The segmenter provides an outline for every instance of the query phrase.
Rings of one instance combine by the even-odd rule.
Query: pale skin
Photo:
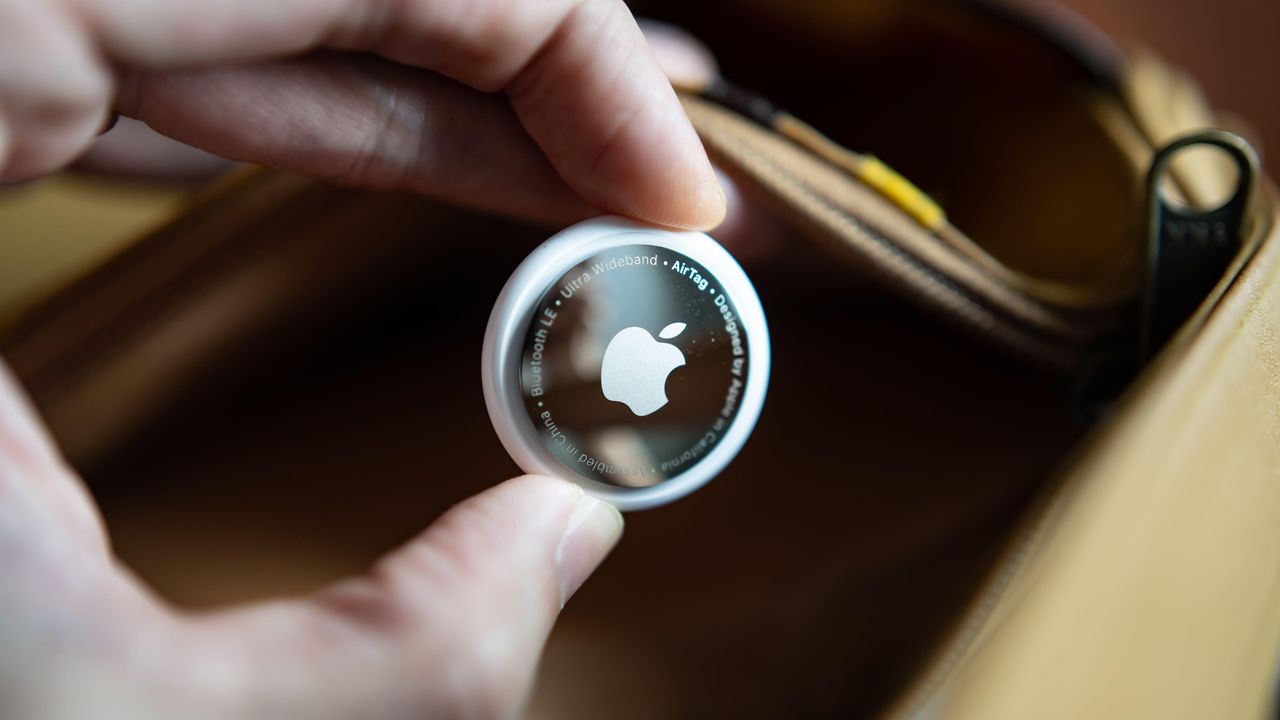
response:
[[[358,185],[413,190],[480,207],[558,224],[607,211],[670,226],[708,229],[725,218],[725,198],[710,163],[644,37],[622,2],[608,0],[0,0],[0,183],[33,178],[68,165],[89,147],[114,108],[176,139],[229,158],[266,164]],[[60,454],[16,382],[0,364],[0,715],[6,718],[301,717],[510,717],[519,715],[530,692],[543,644],[561,608],[619,540],[623,522],[616,510],[561,480],[530,476],[509,480],[457,506],[364,574],[303,597],[196,614],[171,607],[116,561],[90,494]],[[703,62],[678,43],[668,53],[675,65]]]
[[[619,0],[279,0],[204,0],[176,3],[159,0],[5,0],[0,5],[0,181],[31,177],[63,166],[88,146],[112,107],[172,137],[227,157],[249,160],[363,185],[402,187],[491,208],[561,221],[601,209],[671,226],[707,228],[720,222],[726,211],[712,168],[636,23]]]

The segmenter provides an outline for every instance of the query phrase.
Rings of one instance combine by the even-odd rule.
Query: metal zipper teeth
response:
[[[1069,346],[1046,341],[1019,327],[975,299],[966,291],[918,260],[884,236],[872,230],[760,154],[741,143],[733,141],[733,136],[710,123],[703,123],[703,134],[717,153],[736,163],[748,176],[769,185],[796,203],[775,202],[781,209],[828,241],[833,242],[846,252],[852,250],[870,259],[873,267],[900,288],[907,289],[930,307],[937,309],[980,335],[991,338],[1012,349],[1054,367],[1070,367],[1079,357],[1079,351]]]

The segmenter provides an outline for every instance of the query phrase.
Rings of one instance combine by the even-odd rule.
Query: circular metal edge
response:
[[[548,239],[521,262],[498,296],[486,328],[481,363],[484,398],[491,421],[504,448],[525,472],[557,476],[575,483],[587,492],[626,511],[642,510],[671,502],[703,486],[722,471],[739,452],[753,430],[763,406],[771,370],[771,350],[767,322],[756,290],[739,264],[726,249],[704,232],[666,230],[617,217],[600,217],[569,227]],[[717,445],[698,463],[681,475],[648,488],[624,488],[590,480],[566,469],[545,450],[523,406],[519,370],[524,331],[531,320],[537,300],[556,279],[579,262],[605,249],[638,243],[637,233],[645,236],[642,242],[682,253],[705,267],[732,299],[747,338],[749,368],[739,412]]]

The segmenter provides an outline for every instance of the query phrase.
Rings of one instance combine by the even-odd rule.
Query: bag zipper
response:
[[[689,107],[690,116],[710,151],[733,174],[746,181],[747,188],[759,184],[770,190],[765,198],[795,224],[841,250],[867,260],[894,287],[927,306],[941,310],[945,316],[976,333],[1053,368],[1068,369],[1077,366],[1091,341],[1105,335],[1115,323],[1107,319],[1101,324],[1064,318],[1043,306],[1004,288],[1005,313],[998,312],[931,266],[925,264],[894,241],[855,218],[850,213],[746,143],[708,108]]]

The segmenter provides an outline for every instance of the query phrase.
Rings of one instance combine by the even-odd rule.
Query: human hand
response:
[[[620,0],[486,0],[416,0],[396,3],[332,0],[163,2],[159,0],[0,0],[0,182],[28,178],[60,168],[88,148],[112,107],[172,137],[225,157],[298,171],[357,185],[414,190],[485,208],[563,224],[605,210],[665,225],[707,228],[725,216],[725,201],[701,146],[629,13]]]
[[[183,612],[155,597],[113,559],[98,514],[82,483],[61,459],[15,383],[0,364],[0,697],[0,716],[14,720],[74,718],[289,718],[508,717],[518,714],[528,694],[540,650],[560,607],[617,541],[623,524],[616,510],[561,480],[529,476],[506,482],[455,507],[414,540],[377,563],[367,575],[341,582],[308,598],[268,602],[211,613]]]
[[[113,107],[177,139],[224,156],[318,175],[351,184],[406,189],[558,223],[605,210],[673,226],[709,227],[723,218],[725,202],[705,154],[624,6],[614,0],[538,3],[431,0],[396,4],[308,0],[263,4],[244,0],[172,4],[155,0],[0,0],[0,181],[28,178],[59,168],[84,151]],[[541,646],[560,607],[616,543],[623,525],[617,511],[558,479],[527,477],[509,481],[460,505],[369,573],[309,597],[201,615],[181,612],[154,596],[114,560],[92,501],[6,375],[0,382],[0,585],[0,709],[6,717],[382,717],[516,714],[527,696]]]

